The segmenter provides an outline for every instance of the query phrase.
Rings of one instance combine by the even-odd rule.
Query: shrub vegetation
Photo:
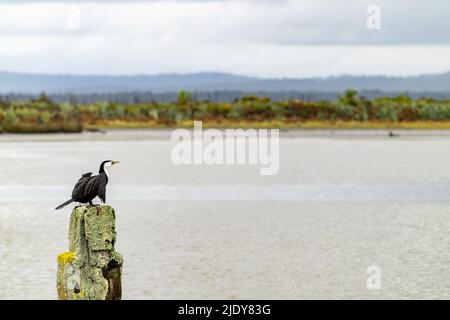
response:
[[[302,100],[280,101],[272,101],[268,98],[254,96],[244,97],[231,103],[223,103],[204,101],[195,101],[190,93],[182,91],[174,103],[144,103],[137,101],[131,104],[122,104],[111,101],[101,101],[94,103],[78,105],[75,100],[68,103],[55,103],[44,93],[29,101],[8,101],[0,98],[0,126],[4,132],[42,133],[47,132],[80,132],[86,127],[169,127],[190,126],[194,120],[202,120],[206,126],[281,127],[414,127],[413,123],[418,123],[417,127],[448,127],[441,124],[446,122],[450,128],[450,100],[438,100],[427,98],[413,100],[407,96],[385,97],[369,100],[360,95],[354,90],[348,90],[333,101],[306,101]]]

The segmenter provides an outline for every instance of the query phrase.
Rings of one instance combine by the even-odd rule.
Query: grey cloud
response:
[[[441,72],[450,70],[450,39],[449,34],[450,20],[445,17],[450,8],[450,1],[434,0],[433,5],[423,0],[376,0],[382,11],[382,29],[373,32],[366,28],[366,10],[373,0],[332,0],[328,1],[296,0],[217,0],[177,0],[168,5],[166,1],[130,1],[95,2],[89,1],[53,2],[49,5],[33,5],[38,2],[19,1],[22,5],[0,2],[0,69],[34,72],[53,72],[119,74],[216,71],[271,77],[296,77],[347,74],[383,74],[398,75]],[[70,6],[80,3],[82,28],[74,30],[67,28],[67,20],[71,15]]]
[[[366,26],[366,10],[373,0],[337,0],[323,1],[287,0],[243,0],[239,1],[235,0],[236,11],[187,12],[185,16],[197,18],[186,21],[173,21],[176,25],[170,32],[184,36],[189,36],[192,40],[212,43],[227,42],[237,42],[291,45],[335,44],[346,45],[407,44],[450,44],[450,20],[446,16],[450,9],[450,2],[446,0],[434,0],[432,6],[428,0],[378,0],[377,3],[381,9],[381,30],[368,30]],[[125,34],[128,30],[118,30],[111,24],[105,26],[95,21],[89,21],[89,12],[85,12],[86,18],[83,31],[95,34],[119,32]],[[0,23],[0,35],[27,34],[58,34],[62,31],[42,27],[34,29],[16,28],[2,28]],[[225,6],[230,7],[230,1],[222,0],[175,0],[179,3],[221,3]],[[131,1],[115,0],[93,2],[97,4],[120,3],[127,3]],[[162,0],[133,1],[135,3],[162,3],[167,2]],[[195,25],[199,20],[212,24],[212,28]],[[13,3],[40,3],[45,1],[20,0]],[[72,0],[65,3],[90,3],[94,1]],[[150,32],[145,25],[141,29],[142,33]],[[164,17],[170,18],[171,12],[164,12]],[[140,23],[138,21],[130,21],[131,25]],[[227,12],[231,12],[232,16],[227,16]],[[61,3],[61,1],[49,1]],[[129,32],[140,32],[133,30]]]

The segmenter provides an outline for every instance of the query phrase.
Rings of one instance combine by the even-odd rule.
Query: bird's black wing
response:
[[[84,197],[86,201],[89,201],[95,198],[98,194],[97,190],[98,190],[99,177],[97,174],[96,176],[90,177],[85,186],[84,191]]]
[[[84,192],[86,184],[89,180],[92,174],[92,172],[88,172],[88,173],[83,174],[76,184],[72,192],[72,199],[79,200],[77,199],[82,199],[84,196]]]
[[[106,202],[106,187],[108,180],[107,176],[103,173],[103,175],[101,172],[101,174],[91,177],[87,183],[86,184],[84,192],[85,196],[85,199],[88,201],[93,199],[97,196],[103,201],[101,202]]]
[[[106,176],[104,175],[99,175],[98,194],[99,197],[103,203],[106,203],[106,186],[108,181]]]

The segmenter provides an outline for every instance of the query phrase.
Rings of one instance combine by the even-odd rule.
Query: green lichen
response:
[[[115,224],[115,214],[114,209],[109,206],[102,206],[97,208],[91,208],[86,212],[84,217],[85,221],[85,228],[86,240],[88,241],[90,249],[95,251],[106,250],[112,250],[116,239]]]
[[[116,238],[115,223],[115,212],[113,208],[107,205],[101,206],[83,206],[74,208],[71,216],[69,230],[69,243],[70,253],[60,254],[58,273],[58,294],[61,299],[82,299],[93,300],[120,299],[121,293],[120,277],[123,260],[122,256],[114,250],[114,246]]]

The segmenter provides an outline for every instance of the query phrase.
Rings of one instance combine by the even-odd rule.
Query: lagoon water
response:
[[[171,144],[167,131],[115,131],[104,134],[15,136],[2,134],[0,141],[0,299],[56,299],[56,255],[68,249],[67,231],[71,207],[57,213],[53,208],[68,197],[75,182],[81,173],[98,170],[98,164],[105,159],[120,159],[121,164],[111,169],[107,200],[117,210],[118,251],[124,256],[123,299],[254,299],[426,298],[449,299],[450,271],[450,138],[447,133],[422,133],[406,132],[398,138],[388,138],[384,132],[297,133],[288,131],[280,136],[280,172],[274,176],[260,176],[258,166],[242,165],[238,166],[174,165],[170,158]],[[381,269],[381,288],[372,290],[367,289],[367,268],[374,265]]]

